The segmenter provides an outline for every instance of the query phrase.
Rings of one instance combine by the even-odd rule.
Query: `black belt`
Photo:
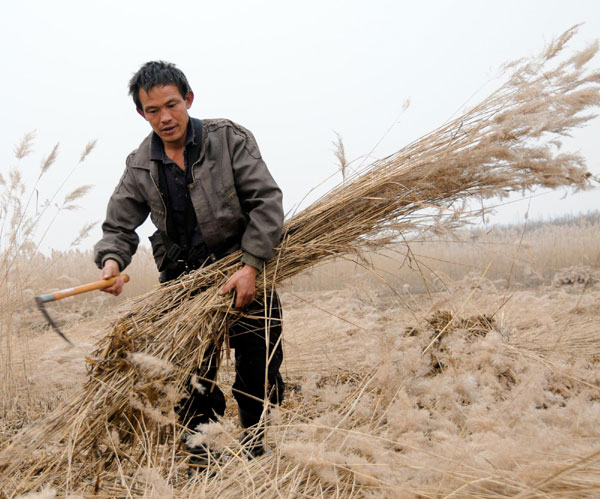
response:
[[[212,262],[216,260],[215,256],[211,253],[209,253],[207,247],[194,247],[190,248],[182,247],[170,239],[165,233],[161,232],[162,240],[166,252],[159,272],[168,269],[181,269],[186,272],[197,269],[204,265],[209,261]]]

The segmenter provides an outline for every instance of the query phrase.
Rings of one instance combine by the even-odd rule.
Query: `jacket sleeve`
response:
[[[248,222],[242,236],[241,245],[243,253],[242,261],[258,268],[262,267],[263,261],[270,259],[274,253],[274,249],[279,243],[282,232],[284,216],[282,202],[282,192],[274,180],[262,158],[259,149],[253,136],[248,130],[238,126],[233,128],[230,143],[235,186],[242,209],[248,215]]]
[[[94,247],[94,260],[98,268],[102,268],[107,259],[112,258],[118,262],[121,271],[130,264],[133,255],[136,251],[139,243],[139,238],[135,231],[146,219],[150,210],[148,205],[140,193],[129,165],[132,155],[127,158],[127,167],[110,199],[107,207],[106,218],[102,226],[103,237]]]

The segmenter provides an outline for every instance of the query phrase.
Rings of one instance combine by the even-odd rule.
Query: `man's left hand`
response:
[[[255,283],[258,270],[251,265],[245,264],[242,268],[234,273],[219,293],[220,295],[224,295],[234,290],[236,291],[236,299],[234,307],[239,310],[254,300],[255,294]]]

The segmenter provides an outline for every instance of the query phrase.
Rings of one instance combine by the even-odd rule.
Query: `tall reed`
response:
[[[48,171],[55,166],[58,156],[58,144],[42,159],[32,185],[27,185],[23,173],[31,166],[26,162],[33,153],[35,134],[31,132],[25,134],[20,142],[14,149],[16,164],[8,168],[6,172],[0,172],[0,364],[0,419],[5,420],[10,412],[23,409],[17,399],[23,377],[15,377],[13,362],[13,353],[17,345],[22,343],[19,327],[26,312],[32,305],[33,290],[40,292],[47,283],[47,277],[51,269],[47,265],[34,265],[36,261],[49,261],[39,248],[49,232],[64,213],[77,209],[77,202],[85,196],[91,187],[87,185],[80,186],[63,195],[64,190],[76,169],[84,162],[95,146],[95,141],[88,142],[78,161],[65,175],[60,185],[44,197],[44,192],[48,190],[44,183]],[[75,248],[89,233],[96,223],[86,223],[71,243],[71,248]],[[60,202],[56,201],[61,194],[65,197]],[[53,265],[60,263],[54,260]]]

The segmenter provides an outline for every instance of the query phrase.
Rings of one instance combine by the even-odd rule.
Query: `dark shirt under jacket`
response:
[[[202,141],[202,121],[191,117],[188,125],[184,152],[185,172],[166,155],[163,142],[157,134],[153,134],[151,144],[150,159],[160,163],[159,172],[160,189],[166,204],[167,212],[167,229],[169,238],[183,249],[183,253],[180,258],[187,259],[190,254],[194,254],[194,260],[204,261],[209,257],[210,252],[203,240],[202,234],[198,226],[189,191],[188,184],[192,183],[191,172],[192,166],[200,157]]]

